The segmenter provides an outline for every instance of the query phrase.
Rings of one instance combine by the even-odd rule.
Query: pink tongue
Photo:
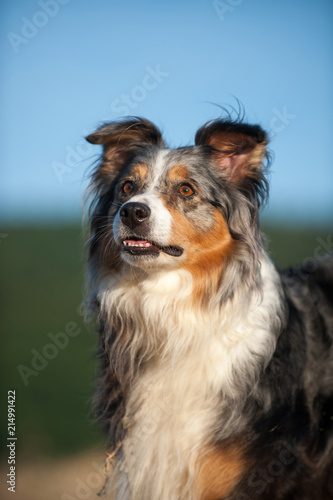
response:
[[[152,244],[146,240],[124,240],[129,244],[145,244],[149,243],[150,246]]]

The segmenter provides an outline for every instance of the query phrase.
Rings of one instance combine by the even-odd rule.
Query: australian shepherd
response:
[[[261,127],[228,118],[208,122],[196,132],[195,145],[170,150],[165,144],[160,131],[148,120],[135,117],[105,124],[86,138],[89,142],[103,146],[102,158],[92,174],[87,303],[89,309],[97,314],[100,334],[100,378],[97,396],[99,413],[107,426],[110,449],[110,477],[104,490],[111,500],[229,500],[268,499],[327,500],[333,498],[333,265],[331,257],[324,259],[310,272],[279,272],[268,257],[259,225],[259,210],[267,195],[267,135]]]

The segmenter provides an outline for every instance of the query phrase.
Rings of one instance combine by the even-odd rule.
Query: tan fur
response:
[[[175,166],[171,168],[168,172],[167,177],[171,182],[186,180],[188,176],[188,171],[185,166],[181,165],[175,165]]]
[[[213,447],[205,452],[200,464],[199,473],[196,486],[198,499],[203,500],[221,500],[227,496],[232,491],[239,481],[244,470],[248,467],[247,460],[245,459],[243,447],[237,442],[233,441],[229,441]]]
[[[173,218],[173,231],[171,235],[172,241],[181,246],[186,246],[187,259],[182,264],[183,269],[189,271],[193,277],[195,285],[193,288],[193,298],[195,302],[204,302],[206,298],[207,292],[216,292],[219,285],[223,268],[229,257],[233,254],[235,247],[235,243],[232,239],[225,220],[218,210],[214,209],[213,219],[213,223],[210,229],[205,231],[197,231],[189,221],[186,216],[176,210],[169,208]]]
[[[131,173],[132,175],[140,177],[143,180],[146,176],[148,171],[148,167],[147,165],[143,163],[138,163],[140,164],[136,164],[131,171]]]

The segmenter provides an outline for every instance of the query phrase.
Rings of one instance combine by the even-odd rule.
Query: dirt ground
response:
[[[0,500],[99,500],[97,494],[101,489],[104,483],[104,476],[101,469],[104,463],[105,455],[103,450],[94,450],[78,455],[59,460],[46,459],[29,463],[27,461],[23,462],[19,460],[16,469],[16,489],[15,494],[9,491],[6,476],[9,471],[7,464],[2,464],[0,470],[0,476],[1,480],[0,489]]]

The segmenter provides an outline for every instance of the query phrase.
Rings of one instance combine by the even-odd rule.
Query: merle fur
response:
[[[243,410],[247,423],[242,439],[246,446],[249,464],[248,470],[228,500],[262,499],[277,500],[333,500],[333,257],[327,257],[312,274],[299,267],[296,273],[291,269],[281,273],[282,295],[285,306],[284,323],[279,334],[276,349],[267,367],[263,369],[258,384],[248,398]],[[242,250],[250,259],[243,262],[242,273],[257,276],[258,254],[263,248],[259,227],[259,209],[267,194],[268,188],[264,171],[257,172],[257,176],[245,180],[241,186],[231,189],[226,181],[207,171],[202,173],[209,181],[208,197],[211,203],[221,211],[228,223],[232,237],[241,242]],[[117,358],[110,359],[110,351],[114,356],[118,350],[112,349],[117,337],[116,329],[108,327],[104,318],[100,318],[100,355],[101,375],[98,393],[98,410],[107,428],[111,444],[115,446],[124,434],[121,421],[124,411],[124,399],[128,387],[123,385],[119,370],[124,375],[127,369],[126,365],[119,368]],[[125,129],[134,128],[138,133],[126,154],[123,169],[132,157],[162,145],[161,135],[154,125],[136,118],[121,123],[104,125],[87,139],[105,147],[113,141],[115,147],[121,148],[121,136]],[[259,143],[267,140],[265,132],[257,125],[253,126],[238,121],[219,120],[206,124],[197,132],[195,148],[185,148],[188,155],[196,155],[199,160],[198,173],[210,161],[211,149],[206,142],[213,132],[224,130],[249,135]],[[107,180],[98,178],[99,165],[95,172],[92,183],[95,197],[93,202],[92,227],[93,232],[104,224],[113,197],[118,175],[116,171]],[[98,245],[98,237],[91,239],[90,258],[94,258]],[[101,164],[113,161],[104,155]],[[111,135],[116,131],[119,135],[117,140]],[[259,286],[254,278],[253,286]]]

